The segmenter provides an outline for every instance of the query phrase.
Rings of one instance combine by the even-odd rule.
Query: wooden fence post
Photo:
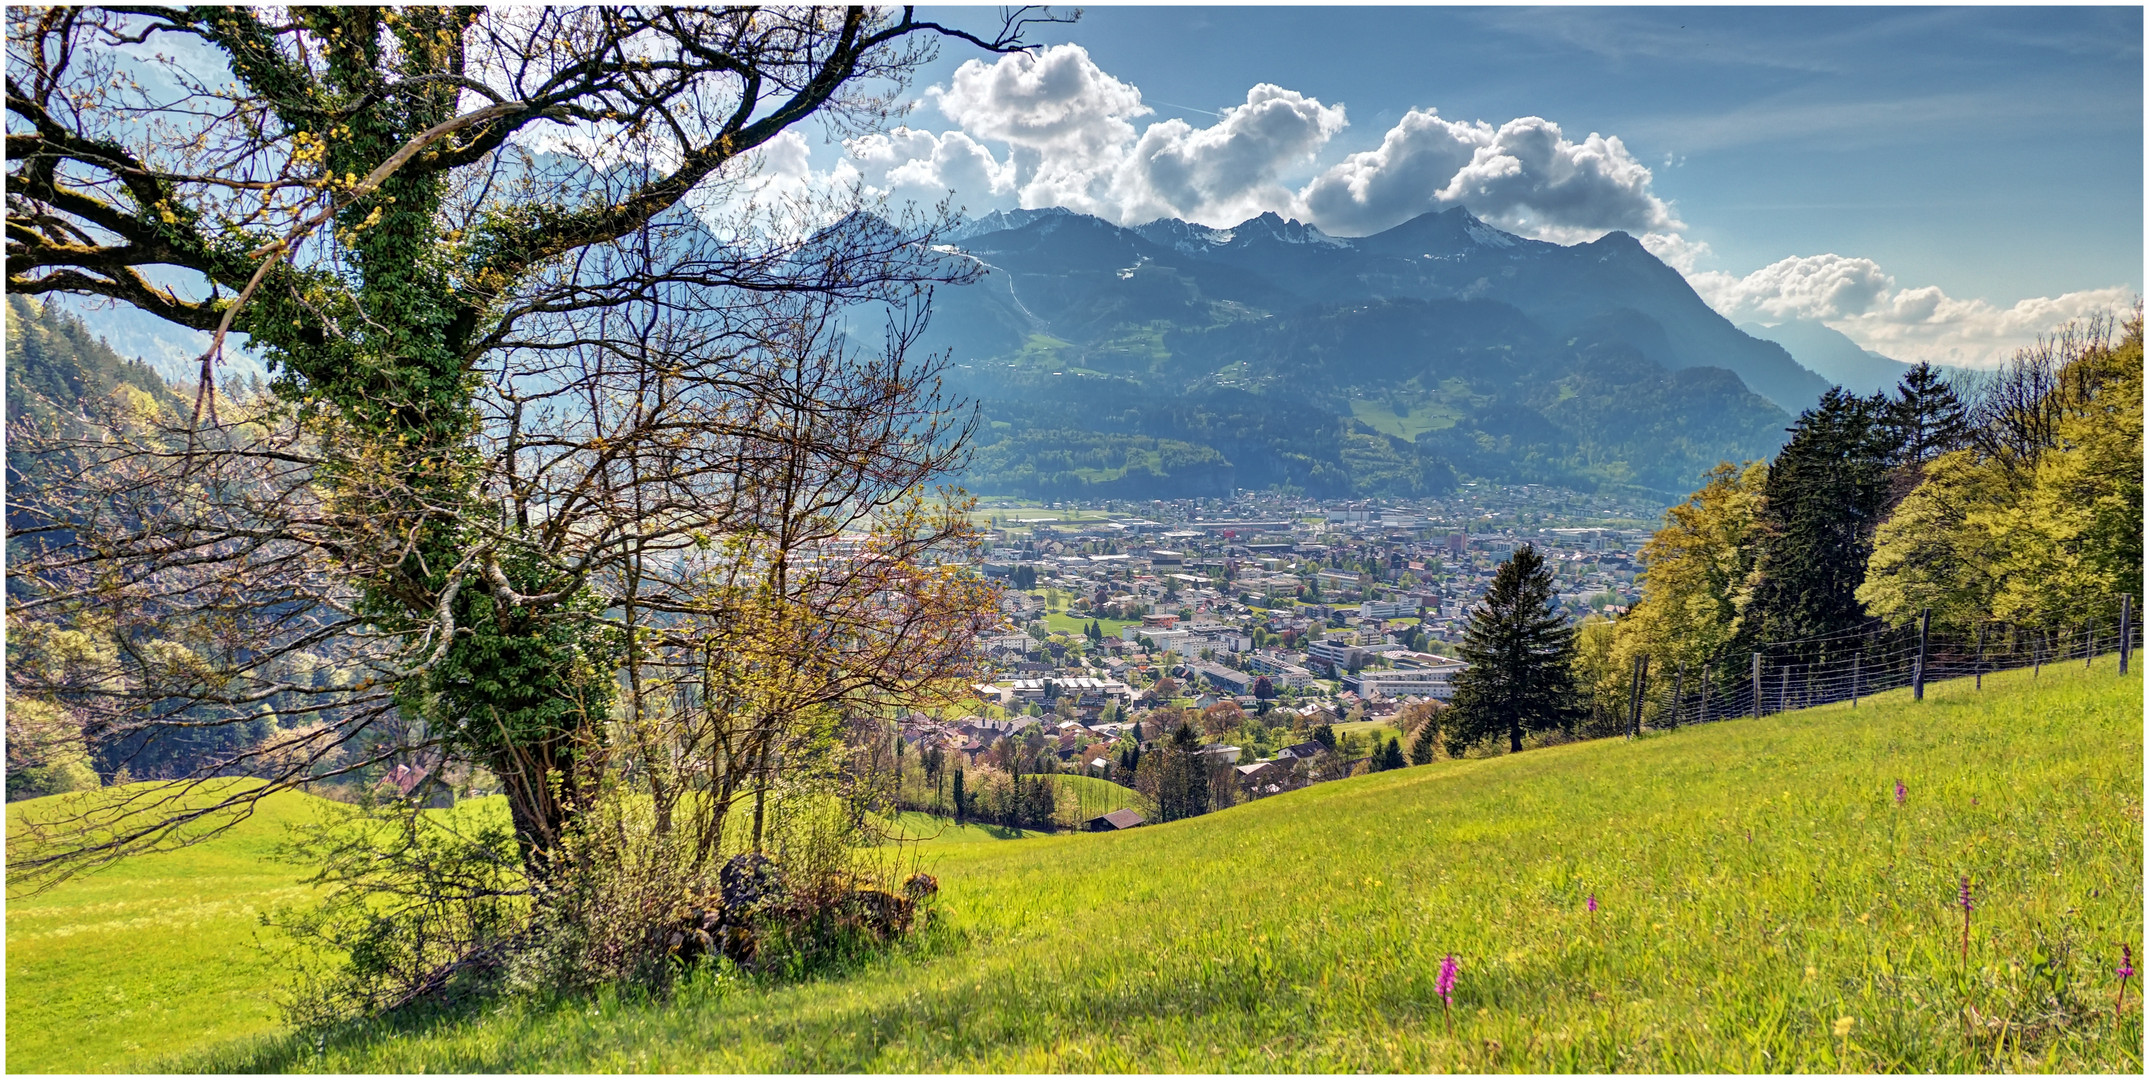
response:
[[[1854,653],[1851,683],[1851,706],[1853,710],[1857,707],[1859,694],[1859,684],[1861,656]]]
[[[1752,656],[1752,662],[1753,718],[1759,719],[1763,714],[1762,660],[1760,652],[1754,652]]]
[[[1675,676],[1674,691],[1674,697],[1671,710],[1671,726],[1677,727],[1681,722],[1680,712],[1683,701],[1683,690],[1684,664],[1683,659],[1678,665]]]
[[[1930,608],[1921,610],[1919,623],[1918,650],[1913,673],[1913,688],[1914,700],[1922,701],[1924,694],[1924,680],[1928,641]]]
[[[1979,627],[1979,632],[1975,666],[1974,665],[1975,681],[1975,689],[1982,690],[1982,672],[1986,642],[1987,624],[1980,622]]]
[[[1643,686],[1647,665],[1647,654],[1637,654],[1634,661],[1630,694],[1630,737],[1638,737],[1641,729],[1640,715]]]
[[[2131,594],[2123,595],[2120,615],[2119,644],[2119,673],[2124,674],[2128,671],[2131,647],[2132,612],[2131,603]]]

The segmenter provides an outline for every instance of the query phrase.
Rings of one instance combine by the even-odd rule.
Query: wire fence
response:
[[[1763,643],[1743,657],[1717,656],[1704,663],[1651,670],[1649,656],[1637,657],[1630,682],[1629,732],[1738,718],[1756,718],[1786,711],[1860,700],[1882,692],[1907,688],[1920,700],[1928,682],[1971,677],[1981,689],[1984,674],[2065,663],[2095,664],[2102,658],[2125,672],[2144,637],[2132,596],[2089,600],[2029,622],[1991,620],[1945,629],[1933,626],[1928,613],[1904,626],[1872,625],[1813,638]]]

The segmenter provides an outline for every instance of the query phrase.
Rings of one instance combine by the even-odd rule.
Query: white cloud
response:
[[[1990,367],[2070,320],[2097,314],[2124,312],[2134,303],[2134,290],[2121,286],[2024,299],[2004,308],[1983,299],[1955,299],[1936,286],[1902,288],[1872,260],[1826,254],[1786,258],[1742,277],[1720,272],[1689,274],[1689,280],[1704,299],[1729,319],[1773,322],[1796,319],[1819,320],[1847,335],[1862,346],[1908,362],[1925,361],[1967,367]]]
[[[901,127],[887,134],[875,133],[845,142],[849,160],[855,163],[865,183],[896,198],[931,205],[952,194],[965,212],[973,216],[1013,205],[1015,173],[1012,163],[999,160],[990,149],[961,131],[937,133]]]
[[[1083,47],[1070,44],[962,64],[946,84],[924,94],[958,129],[941,134],[912,130],[854,140],[847,146],[866,182],[894,195],[930,202],[950,194],[974,213],[1006,206],[1062,206],[1128,225],[1167,216],[1214,225],[1232,225],[1268,210],[1309,221],[1334,234],[1363,236],[1427,212],[1461,206],[1494,224],[1531,237],[1572,243],[1624,228],[1685,269],[1707,249],[1680,236],[1683,225],[1651,188],[1652,174],[1615,135],[1569,139],[1554,121],[1529,116],[1499,124],[1445,120],[1435,109],[1413,109],[1385,134],[1379,148],[1349,155],[1294,190],[1288,185],[1347,124],[1345,109],[1274,84],[1258,84],[1204,128],[1175,117],[1137,128],[1135,121],[1151,114],[1138,89],[1100,69]]]
[[[1706,242],[1692,240],[1677,232],[1649,232],[1637,237],[1645,248],[1662,261],[1685,274],[1692,274],[1697,263],[1713,253]]]
[[[1304,209],[1323,229],[1347,235],[1377,232],[1428,211],[1462,206],[1490,223],[1533,237],[1564,242],[1592,239],[1615,229],[1668,236],[1683,228],[1666,202],[1651,192],[1652,173],[1615,137],[1592,133],[1579,142],[1567,138],[1556,123],[1534,116],[1511,120],[1496,128],[1482,121],[1466,123],[1442,119],[1434,109],[1413,109],[1386,134],[1379,148],[1354,154],[1317,176],[1301,193]]]
[[[1835,320],[1865,314],[1893,290],[1896,282],[1871,260],[1828,254],[1788,258],[1760,269],[1742,278],[1719,271],[1688,275],[1691,283],[1710,304],[1729,318],[1774,321],[1793,319]]]
[[[1300,195],[1306,213],[1324,228],[1348,234],[1372,233],[1438,207],[1438,194],[1474,157],[1478,148],[1491,144],[1496,131],[1485,122],[1461,123],[1442,119],[1434,109],[1412,109],[1385,134],[1379,148],[1352,154],[1314,179]]]
[[[1119,216],[1109,187],[1113,169],[1125,158],[1137,135],[1131,119],[1150,114],[1137,89],[1100,70],[1080,45],[1051,46],[1035,54],[1018,53],[1002,56],[990,65],[974,58],[957,68],[948,88],[930,87],[925,96],[972,138],[1006,143],[1021,206],[1059,205],[1113,219]]]
[[[1292,193],[1274,180],[1287,167],[1309,163],[1330,138],[1348,124],[1343,106],[1329,106],[1295,91],[1264,83],[1251,88],[1244,104],[1223,109],[1215,126],[1197,129],[1177,118],[1154,124],[1145,130],[1117,171],[1113,187],[1122,220],[1134,222],[1169,216],[1214,225],[1233,225],[1269,209],[1289,205]]]

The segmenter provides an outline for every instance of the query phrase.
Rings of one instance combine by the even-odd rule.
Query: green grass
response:
[[[1055,780],[1063,790],[1063,798],[1071,801],[1078,811],[1076,816],[1082,820],[1109,813],[1122,808],[1133,808],[1148,816],[1151,811],[1148,800],[1132,789],[1117,783],[1096,777],[1072,775],[1057,775]]]
[[[1044,616],[1048,631],[1067,633],[1074,636],[1081,636],[1086,626],[1092,621],[1098,622],[1104,634],[1107,638],[1117,638],[1122,627],[1139,624],[1139,620],[1122,620],[1099,618],[1095,620],[1073,616],[1061,611],[1056,611]]]
[[[1389,719],[1377,719],[1332,725],[1333,732],[1339,738],[1346,734],[1371,733],[1384,740],[1399,733]]]
[[[1454,426],[1462,415],[1460,411],[1438,399],[1410,404],[1407,413],[1397,414],[1392,403],[1386,400],[1355,398],[1350,401],[1351,412],[1354,418],[1383,433],[1411,441],[1426,431],[1447,429]]]
[[[2113,1020],[2117,942],[2141,943],[2142,682],[2092,672],[2059,668],[1931,687],[1923,705],[1895,693],[1840,707],[1388,772],[1310,788],[1197,819],[1120,833],[933,845],[928,856],[943,885],[938,924],[918,941],[857,971],[781,986],[703,975],[661,1003],[626,995],[499,1002],[458,1013],[412,1014],[312,1043],[249,1041],[176,1063],[218,1069],[361,1071],[1464,1071],[2142,1071],[2139,997]],[[1958,874],[1974,878],[1977,901],[1968,964],[1959,961]],[[1433,985],[1442,955],[1460,957],[1449,1035]],[[10,996],[10,1050],[26,1037],[15,1014]],[[1889,794],[1898,776],[1910,791],[1900,808]]]
[[[1037,831],[1016,829],[1000,825],[969,823],[958,825],[951,819],[916,811],[904,811],[895,815],[893,833],[904,839],[915,840],[936,850],[943,845],[965,844],[1011,840],[1034,839],[1048,834]]]
[[[7,907],[7,1066],[13,1072],[140,1071],[172,1053],[274,1030],[277,1018],[268,994],[276,982],[266,954],[254,946],[263,911],[307,897],[303,868],[274,861],[271,848],[285,838],[285,825],[312,817],[322,801],[294,792],[266,798],[252,817],[224,834],[193,847],[127,860],[38,894],[11,894]],[[10,837],[19,835],[23,814],[51,807],[53,800],[41,798],[8,806]]]

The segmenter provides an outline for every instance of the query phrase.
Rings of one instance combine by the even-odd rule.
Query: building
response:
[[[1234,695],[1249,693],[1258,675],[1204,662],[1195,661],[1188,663],[1187,667],[1214,688]]]
[[[1305,651],[1311,660],[1325,664],[1337,671],[1343,671],[1355,664],[1362,664],[1370,654],[1370,650],[1354,644],[1331,640],[1325,640],[1310,643]]]
[[[1131,809],[1122,808],[1087,820],[1084,827],[1088,831],[1099,832],[1123,830],[1139,826],[1145,823],[1143,816]]]
[[[1450,700],[1454,693],[1450,678],[1465,666],[1458,662],[1443,666],[1365,671],[1343,677],[1343,687],[1368,699],[1412,697]]]
[[[1361,617],[1369,619],[1381,619],[1413,617],[1419,614],[1419,605],[1415,598],[1391,601],[1366,601],[1361,606]]]

